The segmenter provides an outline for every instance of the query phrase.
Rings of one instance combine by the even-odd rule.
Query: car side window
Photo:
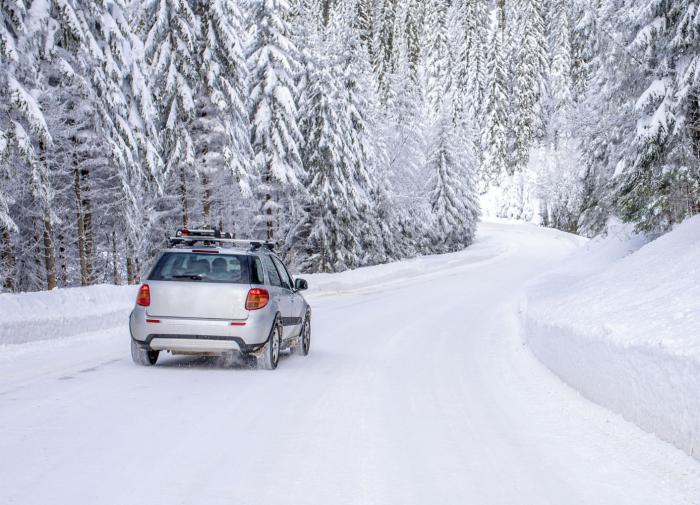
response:
[[[280,260],[275,257],[271,257],[276,267],[281,278],[283,287],[291,290],[293,285],[292,281],[286,269]]]
[[[282,283],[281,279],[270,256],[264,253],[261,257],[263,263],[266,271],[267,271],[271,285],[281,287]]]
[[[254,284],[264,284],[264,271],[262,263],[259,257],[255,256],[254,261],[252,266],[252,270],[251,283]]]

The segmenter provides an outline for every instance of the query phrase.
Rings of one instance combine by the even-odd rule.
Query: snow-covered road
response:
[[[298,504],[349,505],[370,504],[667,505],[700,504],[700,463],[577,395],[539,364],[521,341],[517,310],[524,283],[573,250],[577,240],[564,234],[523,225],[483,224],[477,244],[464,252],[313,279],[319,288],[308,296],[315,309],[312,352],[308,358],[286,357],[274,373],[237,366],[222,368],[211,360],[164,356],[156,368],[139,368],[130,362],[127,325],[97,334],[7,347],[0,352],[0,504]]]

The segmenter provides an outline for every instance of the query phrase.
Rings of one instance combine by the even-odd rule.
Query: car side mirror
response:
[[[308,285],[307,281],[303,279],[297,278],[294,282],[294,286],[296,290],[301,291],[306,290],[308,289]]]

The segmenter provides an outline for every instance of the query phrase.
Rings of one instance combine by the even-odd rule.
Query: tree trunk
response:
[[[270,190],[271,180],[271,175],[268,173],[265,178],[265,182],[268,192],[265,194],[263,206],[264,211],[266,223],[266,234],[267,240],[273,240],[274,236],[274,221],[272,209],[272,202],[273,198]]]
[[[690,93],[689,102],[689,116],[688,127],[689,127],[692,144],[692,151],[696,158],[700,158],[700,95],[700,90],[695,91]]]
[[[40,165],[39,169],[40,187],[36,188],[38,192],[43,193],[40,199],[40,204],[42,209],[43,231],[44,262],[47,290],[54,290],[57,286],[56,264],[50,206],[51,204],[48,175],[48,168],[46,162],[46,147],[43,141],[39,145],[40,156],[38,162]]]
[[[184,167],[180,167],[180,196],[182,211],[182,218],[183,226],[187,227],[189,224],[188,206],[187,195],[187,187],[186,176]]]
[[[55,255],[54,249],[52,224],[48,210],[46,210],[43,219],[43,228],[44,262],[46,274],[46,285],[48,290],[54,290],[57,286],[57,281]]]
[[[15,292],[17,288],[16,271],[16,258],[14,252],[10,233],[7,227],[3,226],[1,228],[2,244],[2,264],[5,275],[3,282],[3,288],[8,291]]]
[[[112,281],[114,285],[119,285],[120,283],[119,275],[118,270],[117,251],[116,240],[116,232],[112,231],[111,239],[112,243]]]
[[[207,175],[203,173],[202,176],[202,184],[204,189],[203,194],[203,224],[210,224],[211,210],[211,194],[210,181]]]
[[[127,240],[126,250],[126,264],[127,284],[132,285],[136,283],[135,270],[133,255],[133,248],[129,240]]]
[[[62,232],[60,230],[57,237],[58,243],[58,249],[59,277],[58,281],[61,286],[66,286],[68,278],[67,269],[67,263],[65,242],[65,238]]]
[[[33,220],[33,238],[32,247],[35,247],[38,252],[41,240],[41,231],[39,225],[38,217]],[[33,258],[34,263],[36,276],[39,277],[39,273],[42,269],[41,264],[41,259],[42,259],[40,254],[35,254],[30,256]]]
[[[82,207],[82,201],[83,203],[79,170],[76,166],[74,169],[74,192],[76,199],[76,205],[77,219],[76,223],[77,227],[79,257],[80,269],[80,278],[81,286],[87,286],[89,282],[89,276],[88,278],[85,250],[85,234],[84,219]]]
[[[505,0],[497,0],[499,20],[499,24],[502,31],[505,31],[506,25],[506,17]]]
[[[86,276],[88,284],[95,284],[94,263],[94,236],[89,178],[89,171],[81,168],[80,175],[80,183],[82,187],[82,206],[84,223],[85,241],[85,256]]]
[[[267,215],[266,220],[266,232],[267,240],[273,240],[274,234],[274,230],[272,213],[272,209],[268,203],[272,200],[272,196],[270,194],[266,194],[265,199],[265,208],[266,206],[265,214]]]
[[[330,15],[335,3],[333,0],[322,0],[321,2],[322,18],[322,22],[324,27],[328,26],[329,21],[330,19]]]

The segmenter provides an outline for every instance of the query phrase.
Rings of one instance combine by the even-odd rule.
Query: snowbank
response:
[[[99,285],[82,288],[69,288],[50,291],[15,294],[0,294],[0,344],[14,344],[47,339],[60,338],[114,327],[122,324],[126,327],[126,319],[135,299],[137,286],[119,286]]]
[[[621,414],[629,420],[700,459],[700,215],[678,226],[672,232],[650,242],[618,225],[607,238],[593,241],[564,263],[530,285],[525,300],[524,315],[527,341],[538,358],[560,377],[587,397]]]
[[[456,269],[467,269],[483,266],[486,262],[496,260],[501,255],[509,252],[509,246],[501,241],[495,240],[490,236],[481,233],[467,250],[469,254],[460,252],[437,255],[427,255],[399,261],[349,270],[338,273],[297,274],[292,277],[300,277],[309,281],[309,291],[304,295],[315,298],[352,292],[375,291],[390,286],[409,284],[418,279],[429,279],[452,273]],[[527,226],[520,223],[514,225],[510,223],[512,228]],[[494,220],[494,222],[501,222],[504,220]]]

